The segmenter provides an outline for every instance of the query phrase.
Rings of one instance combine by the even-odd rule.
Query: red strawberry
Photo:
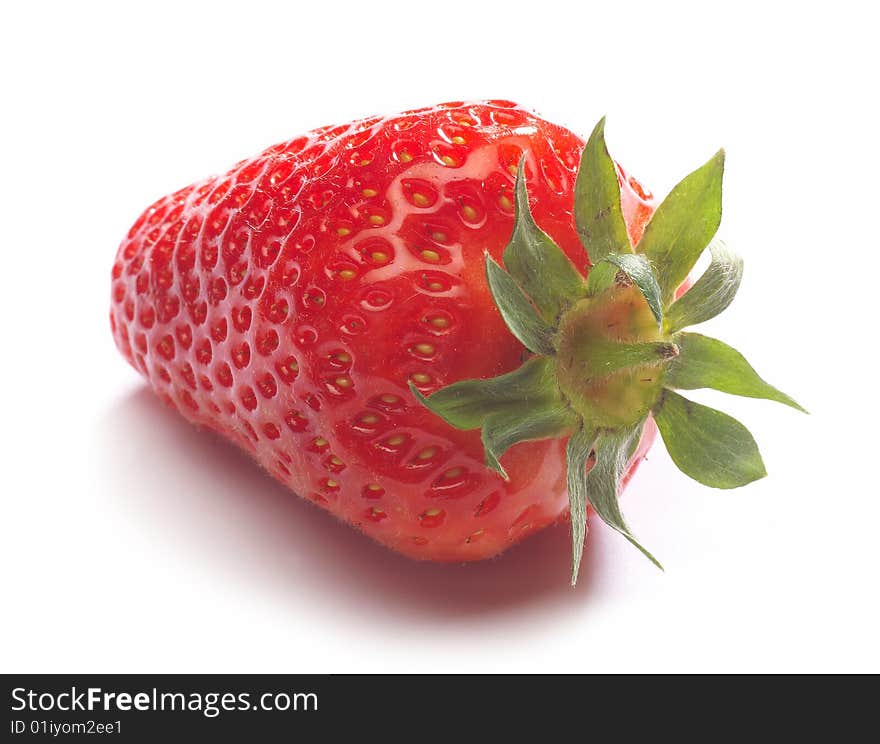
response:
[[[475,104],[455,103],[313,131],[240,163],[225,175],[201,181],[160,200],[144,212],[121,244],[113,271],[111,325],[119,349],[165,401],[196,424],[210,427],[239,444],[293,490],[405,555],[434,560],[472,560],[492,556],[566,513],[566,436],[569,461],[588,412],[605,429],[628,426],[624,460],[614,465],[614,488],[631,475],[655,435],[652,422],[636,451],[649,409],[668,393],[659,382],[682,346],[654,322],[639,267],[620,260],[585,283],[589,262],[583,246],[598,235],[598,258],[621,257],[602,246],[613,238],[631,259],[652,212],[652,196],[607,157],[598,127],[583,160],[604,168],[574,189],[584,143],[577,136],[506,101]],[[594,312],[550,313],[529,280],[530,260],[505,250],[513,231],[519,161],[525,164],[518,216],[529,202],[536,222],[554,239]],[[571,411],[545,431],[534,427],[502,436],[505,452],[501,470],[485,422],[496,404],[515,420],[531,421],[530,400],[545,400],[538,389],[520,389],[518,404],[455,386],[533,367],[541,359],[550,360],[545,386],[564,388]],[[582,381],[584,343],[600,322],[622,324],[611,340],[623,348],[660,355],[621,362],[609,351],[605,375]],[[523,286],[521,297],[555,335],[524,364],[523,330],[510,318],[508,277]],[[582,543],[584,504],[570,471],[595,474],[606,466],[592,427],[591,441],[581,441],[580,468],[569,468],[576,543]],[[571,298],[571,276],[551,261],[531,279]],[[659,255],[654,259],[665,296],[653,298],[671,312],[669,282],[680,282],[690,270],[667,272]],[[583,216],[610,186],[614,208],[592,209],[596,229]],[[536,232],[518,228],[510,245],[534,243]],[[459,416],[451,407],[462,400],[481,416]],[[590,499],[602,517],[625,532],[621,521]],[[484,254],[508,264],[509,276],[493,262],[484,268]],[[589,405],[611,396],[616,405]],[[587,473],[583,463],[600,462]]]

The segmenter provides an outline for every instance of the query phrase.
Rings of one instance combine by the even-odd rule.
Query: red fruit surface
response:
[[[407,388],[410,380],[425,394],[463,378],[490,378],[518,367],[525,350],[507,329],[486,287],[483,250],[499,260],[513,228],[513,184],[520,153],[527,152],[526,176],[534,218],[585,274],[589,265],[573,225],[573,186],[583,141],[574,134],[508,102],[452,103],[318,130],[270,148],[221,175],[194,184],[156,202],[141,215],[120,246],[113,269],[111,325],[119,349],[162,399],[191,421],[232,439],[291,489],[393,549],[413,557],[436,560],[473,560],[491,556],[567,513],[564,441],[550,440],[517,444],[503,458],[509,482],[485,467],[479,431],[457,431],[417,403]],[[619,168],[624,215],[634,242],[652,213],[652,196]],[[650,421],[629,476],[654,438]]]

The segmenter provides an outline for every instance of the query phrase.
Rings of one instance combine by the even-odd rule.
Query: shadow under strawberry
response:
[[[102,467],[113,480],[113,497],[148,533],[162,551],[186,551],[186,561],[199,556],[216,568],[219,579],[245,582],[282,595],[296,605],[305,602],[357,608],[358,617],[411,615],[422,619],[480,615],[527,608],[582,605],[603,570],[603,540],[590,543],[580,581],[573,593],[566,577],[571,558],[566,522],[536,534],[494,560],[465,564],[418,562],[393,553],[341,523],[326,518],[323,512],[273,479],[242,451],[218,436],[193,428],[157,399],[145,386],[124,397],[106,416],[100,434]]]

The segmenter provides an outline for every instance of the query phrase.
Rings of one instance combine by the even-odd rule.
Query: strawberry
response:
[[[721,154],[678,186],[653,218],[653,197],[607,155],[601,123],[587,142],[507,101],[453,103],[321,129],[270,148],[223,174],[194,184],[157,201],[142,214],[121,244],[113,267],[111,325],[118,348],[163,400],[189,420],[235,441],[289,488],[397,551],[419,559],[467,561],[490,557],[572,511],[574,581],[585,536],[587,504],[634,543],[617,508],[617,495],[651,445],[656,420],[674,460],[687,474],[716,487],[740,485],[764,473],[752,436],[730,417],[683,399],[675,389],[704,386],[798,405],[762,381],[734,349],[681,328],[720,313],[736,292],[742,264],[719,243],[707,273],[677,302],[674,294],[715,232],[720,214]],[[723,446],[730,463],[718,462],[716,448]]]

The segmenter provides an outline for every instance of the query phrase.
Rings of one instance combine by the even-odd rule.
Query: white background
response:
[[[283,3],[276,7],[252,1],[232,3],[6,3],[0,13],[2,88],[0,207],[2,434],[2,671],[225,671],[286,672],[394,671],[879,671],[877,419],[878,132],[876,27],[862,3],[624,3],[536,2]],[[568,589],[566,528],[550,529],[496,561],[470,566],[419,565],[385,551],[291,495],[230,446],[191,429],[155,400],[113,347],[108,325],[109,273],[118,242],[142,209],[156,197],[314,126],[446,100],[510,97],[583,134],[605,113],[612,153],[660,196],[723,144],[728,151],[723,237],[746,257],[746,277],[735,305],[707,330],[740,348],[762,373],[812,410],[808,417],[772,403],[696,395],[737,415],[757,434],[771,476],[738,492],[711,491],[682,477],[658,444],[628,491],[623,505],[633,530],[667,566],[662,575],[624,541],[593,522],[580,586]]]

